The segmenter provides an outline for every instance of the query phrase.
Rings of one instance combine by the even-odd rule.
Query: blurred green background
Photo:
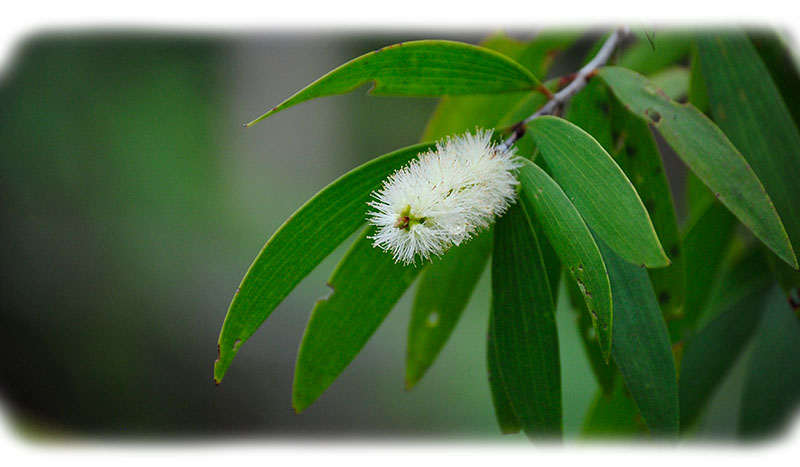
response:
[[[241,125],[347,60],[378,47],[403,40],[444,37],[441,33],[246,35],[192,36],[158,32],[44,32],[28,37],[0,78],[0,240],[2,246],[0,334],[5,357],[0,369],[0,390],[17,426],[28,436],[193,437],[197,436],[264,437],[470,437],[524,442],[522,435],[502,438],[495,421],[486,377],[485,340],[489,294],[486,274],[448,344],[425,378],[410,393],[403,389],[405,342],[412,293],[407,294],[349,368],[313,406],[299,416],[291,410],[291,383],[297,348],[313,303],[328,293],[325,281],[348,245],[343,245],[297,288],[244,347],[220,387],[211,381],[218,333],[234,290],[265,241],[297,207],[342,173],[374,157],[417,142],[436,101],[430,99],[373,98],[360,91],[299,105],[245,131]],[[597,388],[568,310],[558,311],[562,365],[564,421],[567,437],[576,436]],[[555,76],[576,69],[592,41],[582,40],[556,62]],[[667,168],[679,194],[683,168],[668,154]],[[482,33],[447,34],[446,38],[476,43]],[[724,399],[718,410],[724,427]]]

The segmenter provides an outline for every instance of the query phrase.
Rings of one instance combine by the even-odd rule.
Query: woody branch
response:
[[[628,27],[623,27],[616,30],[609,36],[595,56],[574,75],[574,79],[565,87],[551,96],[547,103],[530,116],[514,125],[514,131],[499,147],[505,150],[513,144],[524,135],[527,124],[536,118],[545,115],[550,115],[571,99],[576,94],[585,87],[591,77],[595,74],[598,69],[607,63],[614,51],[628,34]]]

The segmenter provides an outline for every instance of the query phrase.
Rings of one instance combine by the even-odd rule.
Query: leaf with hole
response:
[[[375,159],[347,173],[326,187],[300,208],[273,234],[250,267],[233,299],[224,321],[218,342],[219,357],[214,366],[214,380],[220,382],[240,347],[305,276],[364,223],[371,192],[380,188],[382,180],[422,152],[431,148],[432,144],[420,144],[396,151]]]
[[[328,283],[333,290],[330,296],[315,305],[305,331],[298,353],[293,386],[292,405],[298,413],[310,406],[331,384],[356,356],[413,281],[422,268],[395,263],[391,255],[373,246],[369,236],[374,233],[374,226],[369,226],[355,242],[337,267]]]
[[[605,81],[624,105],[637,116],[650,122],[691,169],[715,194],[757,237],[783,260],[796,267],[797,262],[785,229],[766,190],[745,159],[716,125],[693,106],[674,102],[646,78],[632,71],[619,67],[603,67],[598,72],[598,76]]]

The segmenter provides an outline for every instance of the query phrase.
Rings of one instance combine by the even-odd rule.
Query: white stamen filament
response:
[[[427,260],[433,255],[441,255],[454,245],[459,245],[481,230],[486,228],[513,203],[516,195],[515,187],[518,183],[514,171],[521,165],[515,156],[516,148],[499,148],[491,140],[491,131],[478,130],[475,135],[469,133],[437,143],[436,150],[422,153],[406,166],[398,170],[385,181],[382,188],[372,194],[374,200],[368,204],[375,209],[368,214],[368,221],[378,227],[372,238],[375,246],[391,252],[395,260],[409,264],[415,262],[417,255]]]

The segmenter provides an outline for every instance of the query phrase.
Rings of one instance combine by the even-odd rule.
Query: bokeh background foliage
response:
[[[90,435],[135,436],[243,435],[474,436],[500,440],[486,376],[486,341],[490,270],[485,270],[448,343],[422,378],[412,374],[413,391],[404,391],[406,333],[413,301],[413,286],[351,365],[317,401],[298,417],[292,413],[290,396],[293,366],[303,329],[315,300],[330,293],[324,282],[350,242],[345,242],[291,293],[238,356],[222,386],[213,386],[211,371],[219,325],[242,274],[269,235],[301,204],[342,173],[379,155],[455,130],[425,126],[437,102],[433,99],[372,98],[357,92],[300,105],[246,131],[240,126],[312,80],[352,58],[385,45],[438,34],[376,35],[262,35],[190,37],[179,34],[93,33],[41,33],[26,40],[0,79],[0,238],[2,245],[0,333],[9,357],[0,368],[0,387],[14,419],[26,434],[49,437]],[[796,401],[796,364],[772,342],[797,340],[790,321],[778,326],[786,298],[752,273],[768,270],[762,250],[754,251],[752,239],[718,203],[692,214],[689,201],[707,195],[670,149],[657,138],[678,212],[686,254],[705,259],[700,266],[687,264],[687,303],[702,309],[711,349],[687,349],[682,371],[720,375],[703,390],[680,387],[706,410],[680,415],[701,436],[731,436],[743,430],[770,431],[790,417],[782,408]],[[640,432],[643,425],[617,377],[605,379],[593,353],[584,351],[582,313],[564,284],[557,292],[564,434]],[[702,105],[715,97],[690,84],[690,68],[699,66],[686,34],[658,33],[655,50],[644,40],[630,46],[619,62],[649,76],[672,97]],[[529,57],[518,57],[541,81],[575,71],[597,43],[598,33],[551,35],[548,54],[531,47]],[[750,37],[795,120],[798,112],[798,76],[781,41],[769,32]],[[764,373],[784,385],[777,401],[760,396],[773,390],[758,385],[770,380],[748,377],[753,359],[774,362]],[[466,33],[446,38],[478,44],[482,34]],[[711,363],[704,356],[737,342],[737,352],[719,352]],[[460,100],[481,98],[446,98],[442,105],[457,109]],[[741,319],[752,323],[745,336],[735,324]],[[498,102],[516,104],[520,96],[507,95]],[[592,369],[608,391],[602,395]]]

